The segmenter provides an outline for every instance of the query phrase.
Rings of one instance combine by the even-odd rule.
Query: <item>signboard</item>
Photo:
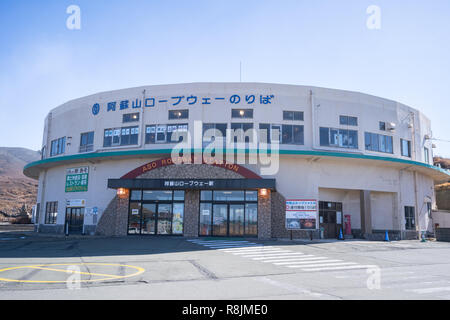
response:
[[[66,200],[66,207],[85,207],[86,201],[87,200],[81,199],[68,199],[70,200]]]
[[[88,185],[89,167],[85,167],[71,168],[66,170],[66,177],[65,192],[84,192],[88,191]]]
[[[286,201],[286,229],[291,230],[312,230],[317,229],[317,200],[305,199],[291,199]]]

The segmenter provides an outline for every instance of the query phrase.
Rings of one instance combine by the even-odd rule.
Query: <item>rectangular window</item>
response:
[[[393,140],[392,136],[383,135],[374,133],[365,132],[365,149],[369,151],[373,151],[387,153],[393,153]]]
[[[112,143],[113,129],[105,129],[104,132],[104,140],[103,147],[111,147],[112,145]]]
[[[357,149],[358,147],[358,131],[352,130],[340,129],[328,128],[320,127],[320,146],[330,146],[342,148],[346,148]]]
[[[232,118],[241,118],[252,119],[253,117],[253,109],[232,109]]]
[[[405,226],[406,230],[415,230],[415,208],[411,206],[405,206]]]
[[[347,116],[342,116],[341,114],[340,119],[340,124],[342,125],[357,126],[357,117]]]
[[[284,144],[290,144],[303,145],[304,143],[304,126],[296,125],[282,125],[282,138],[281,143]]]
[[[185,109],[187,110],[169,110],[168,115],[169,120],[186,119],[190,118],[189,117],[189,110]]]
[[[48,202],[46,203],[45,220],[45,224],[56,224],[58,209],[58,202]]]
[[[234,137],[234,141],[235,143],[240,142],[244,142],[245,140],[245,143],[253,142],[253,135],[246,132],[250,129],[253,129],[253,123],[231,123],[231,130],[233,131]]]
[[[80,139],[80,145],[79,152],[81,153],[85,152],[89,152],[93,151],[94,141],[94,132],[92,131],[93,132],[82,133]]]
[[[131,113],[127,114],[123,114],[123,123],[134,122],[139,121],[139,113]]]
[[[173,125],[167,125],[167,143],[178,143],[183,141],[187,141],[188,124],[175,124]]]
[[[379,130],[384,131],[386,131],[386,123],[384,122],[379,122]]]
[[[226,136],[227,124],[225,123],[204,123],[203,126],[203,131],[202,135],[203,147],[205,147],[217,140],[222,140],[224,147],[226,143]]]
[[[411,157],[411,142],[407,140],[401,139],[400,138],[401,144],[401,155],[407,157]]]
[[[119,146],[134,145],[138,145],[139,127],[135,126],[136,127],[128,127],[109,129],[105,129],[104,134],[104,141],[103,146],[106,147]]]
[[[287,120],[302,121],[304,120],[304,113],[300,111],[283,111],[283,120]]]
[[[121,129],[120,145],[123,146],[130,145],[134,145],[138,144],[139,127],[125,127]]]
[[[425,163],[429,164],[430,163],[429,160],[430,162],[429,149],[425,147],[424,148],[424,159]]]
[[[54,156],[63,154],[65,153],[66,137],[64,137],[51,141],[51,145],[50,156]]]

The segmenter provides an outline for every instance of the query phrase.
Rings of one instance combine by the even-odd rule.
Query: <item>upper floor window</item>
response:
[[[340,124],[342,125],[357,126],[358,124],[357,117],[347,116],[340,115]]]
[[[85,152],[89,152],[93,151],[94,139],[94,132],[92,131],[93,132],[82,133],[80,139],[80,147],[79,151],[80,153]]]
[[[390,153],[393,153],[393,140],[392,136],[389,136],[378,134],[366,132],[365,135],[365,149],[371,151]]]
[[[125,127],[121,128],[105,129],[104,134],[104,147],[119,146],[134,145],[138,144],[139,127],[135,126],[136,127]]]
[[[382,131],[386,131],[386,122],[379,122],[379,130]]]
[[[411,142],[407,140],[401,139],[400,138],[401,146],[401,155],[407,157],[411,157]]]
[[[282,138],[281,143],[284,144],[290,144],[303,145],[304,143],[304,126],[302,125],[282,125]]]
[[[65,153],[66,137],[64,137],[54,140],[51,141],[51,145],[50,156],[54,156],[58,155],[63,154]]]
[[[344,148],[358,149],[358,131],[353,130],[341,129],[330,128],[320,127],[320,146],[328,146]]]
[[[131,113],[127,114],[123,114],[123,123],[134,122],[139,121],[139,113]]]
[[[235,143],[240,142],[247,142],[245,143],[253,142],[253,134],[249,133],[248,129],[253,129],[253,123],[231,123],[231,127],[232,133],[234,137],[234,141]]]
[[[430,159],[429,150],[428,148],[424,147],[424,161],[428,164],[430,163]]]
[[[294,120],[303,121],[304,119],[304,113],[300,111],[283,111],[283,120]]]
[[[45,220],[45,224],[56,224],[58,209],[58,202],[48,202],[46,203]]]
[[[259,134],[259,138],[260,142],[269,144],[273,141],[277,141],[281,144],[282,134],[282,126],[277,124],[270,124],[260,123],[259,126],[260,131]]]
[[[224,145],[225,145],[226,141],[226,136],[227,124],[225,123],[204,123],[203,126],[203,137],[202,135],[203,147],[204,147],[210,144],[216,140],[220,139],[222,140]]]
[[[170,124],[166,125],[150,125],[146,126],[145,142],[146,144],[165,143],[175,143],[183,141],[186,141],[186,137],[188,130],[188,124]],[[178,138],[176,140],[174,134],[177,133]]]
[[[236,118],[251,119],[253,118],[253,109],[232,109],[232,118]]]
[[[168,116],[169,120],[186,119],[190,118],[189,117],[189,110],[185,109],[187,110],[169,110]]]

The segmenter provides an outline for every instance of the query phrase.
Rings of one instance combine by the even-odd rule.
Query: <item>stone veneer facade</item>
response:
[[[234,171],[212,165],[202,164],[179,164],[159,168],[149,171],[137,177],[137,179],[244,179],[244,177]],[[97,226],[96,235],[113,236],[123,236],[127,235],[128,214],[129,203],[128,195],[122,199],[117,196],[111,201],[103,213]],[[199,206],[200,190],[185,190],[185,197],[184,222],[183,226],[185,237],[198,237],[199,219]],[[272,223],[271,216],[271,194],[270,190],[266,196],[258,196],[258,238],[263,239],[268,239],[272,237],[272,232],[271,227]],[[281,207],[285,207],[283,203]]]

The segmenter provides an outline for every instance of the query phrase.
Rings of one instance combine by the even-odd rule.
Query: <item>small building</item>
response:
[[[392,240],[417,238],[420,231],[432,230],[431,212],[435,204],[434,184],[450,178],[449,172],[433,165],[430,121],[419,111],[397,102],[361,93],[305,86],[257,83],[194,83],[149,86],[105,92],[70,101],[50,111],[45,121],[41,160],[28,164],[24,169],[24,174],[39,181],[35,220],[38,232],[99,234],[114,236],[139,235],[175,235],[187,237],[215,236],[269,238],[337,238],[342,230],[345,235],[370,239],[382,238],[387,230]]]

